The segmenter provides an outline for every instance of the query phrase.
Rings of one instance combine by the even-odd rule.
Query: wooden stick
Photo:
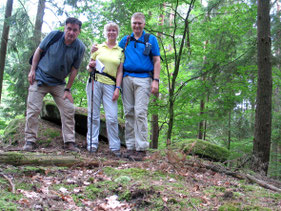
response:
[[[11,192],[14,193],[15,193],[15,186],[12,181],[9,177],[2,173],[0,173],[0,175],[6,179],[9,183],[11,187]]]

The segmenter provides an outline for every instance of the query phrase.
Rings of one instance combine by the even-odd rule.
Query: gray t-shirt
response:
[[[81,40],[77,39],[71,44],[67,46],[64,42],[64,33],[63,36],[56,42],[49,47],[44,57],[40,60],[36,70],[36,75],[35,79],[38,81],[38,85],[42,85],[42,83],[52,86],[60,85],[65,84],[65,79],[71,71],[72,67],[78,70],[84,55],[85,50],[85,46]],[[45,50],[47,45],[57,32],[58,31],[53,31],[47,35],[45,39],[41,42],[39,47],[43,50]]]

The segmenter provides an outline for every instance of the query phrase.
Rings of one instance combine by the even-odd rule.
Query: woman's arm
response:
[[[116,77],[116,88],[113,95],[112,100],[114,101],[118,99],[121,87],[122,80],[123,76],[123,63],[120,63],[120,64],[117,70]]]

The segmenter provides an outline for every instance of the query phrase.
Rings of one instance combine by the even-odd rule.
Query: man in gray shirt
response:
[[[80,33],[82,24],[77,18],[67,18],[65,25],[64,32],[59,39],[48,47],[48,45],[53,38],[58,35],[58,31],[51,32],[40,44],[36,50],[33,57],[32,64],[28,77],[28,80],[30,84],[27,105],[25,132],[25,144],[22,150],[31,151],[36,148],[35,142],[36,143],[38,127],[38,119],[42,106],[44,96],[49,93],[52,95],[59,109],[61,118],[63,139],[67,150],[79,152],[80,151],[75,145],[75,132],[74,128],[75,124],[74,117],[74,108],[73,99],[71,93],[71,87],[77,74],[85,52],[85,45],[77,38]],[[68,83],[66,85],[65,78],[69,75]],[[44,51],[45,55],[40,59],[40,56]]]

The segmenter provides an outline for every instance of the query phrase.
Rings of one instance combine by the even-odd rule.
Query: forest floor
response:
[[[77,167],[35,166],[14,166],[0,163],[0,210],[108,210],[112,211],[127,210],[233,210],[281,210],[281,194],[261,187],[244,179],[240,180],[227,175],[206,169],[204,164],[214,164],[209,161],[190,156],[185,159],[180,159],[180,152],[165,150],[149,151],[147,158],[143,161],[132,161],[122,158],[113,157],[110,153],[106,142],[100,141],[99,152],[95,155],[89,154],[86,150],[86,137],[76,134],[76,141],[81,149],[81,153],[74,155],[83,158],[88,158],[98,161],[98,166]],[[64,151],[62,138],[60,134],[60,128],[52,123],[40,120],[39,131],[38,149],[34,153],[46,153],[52,155],[68,155],[73,153]],[[24,143],[23,134],[24,123],[20,123],[16,133],[9,139],[1,140],[0,152],[20,150]]]

